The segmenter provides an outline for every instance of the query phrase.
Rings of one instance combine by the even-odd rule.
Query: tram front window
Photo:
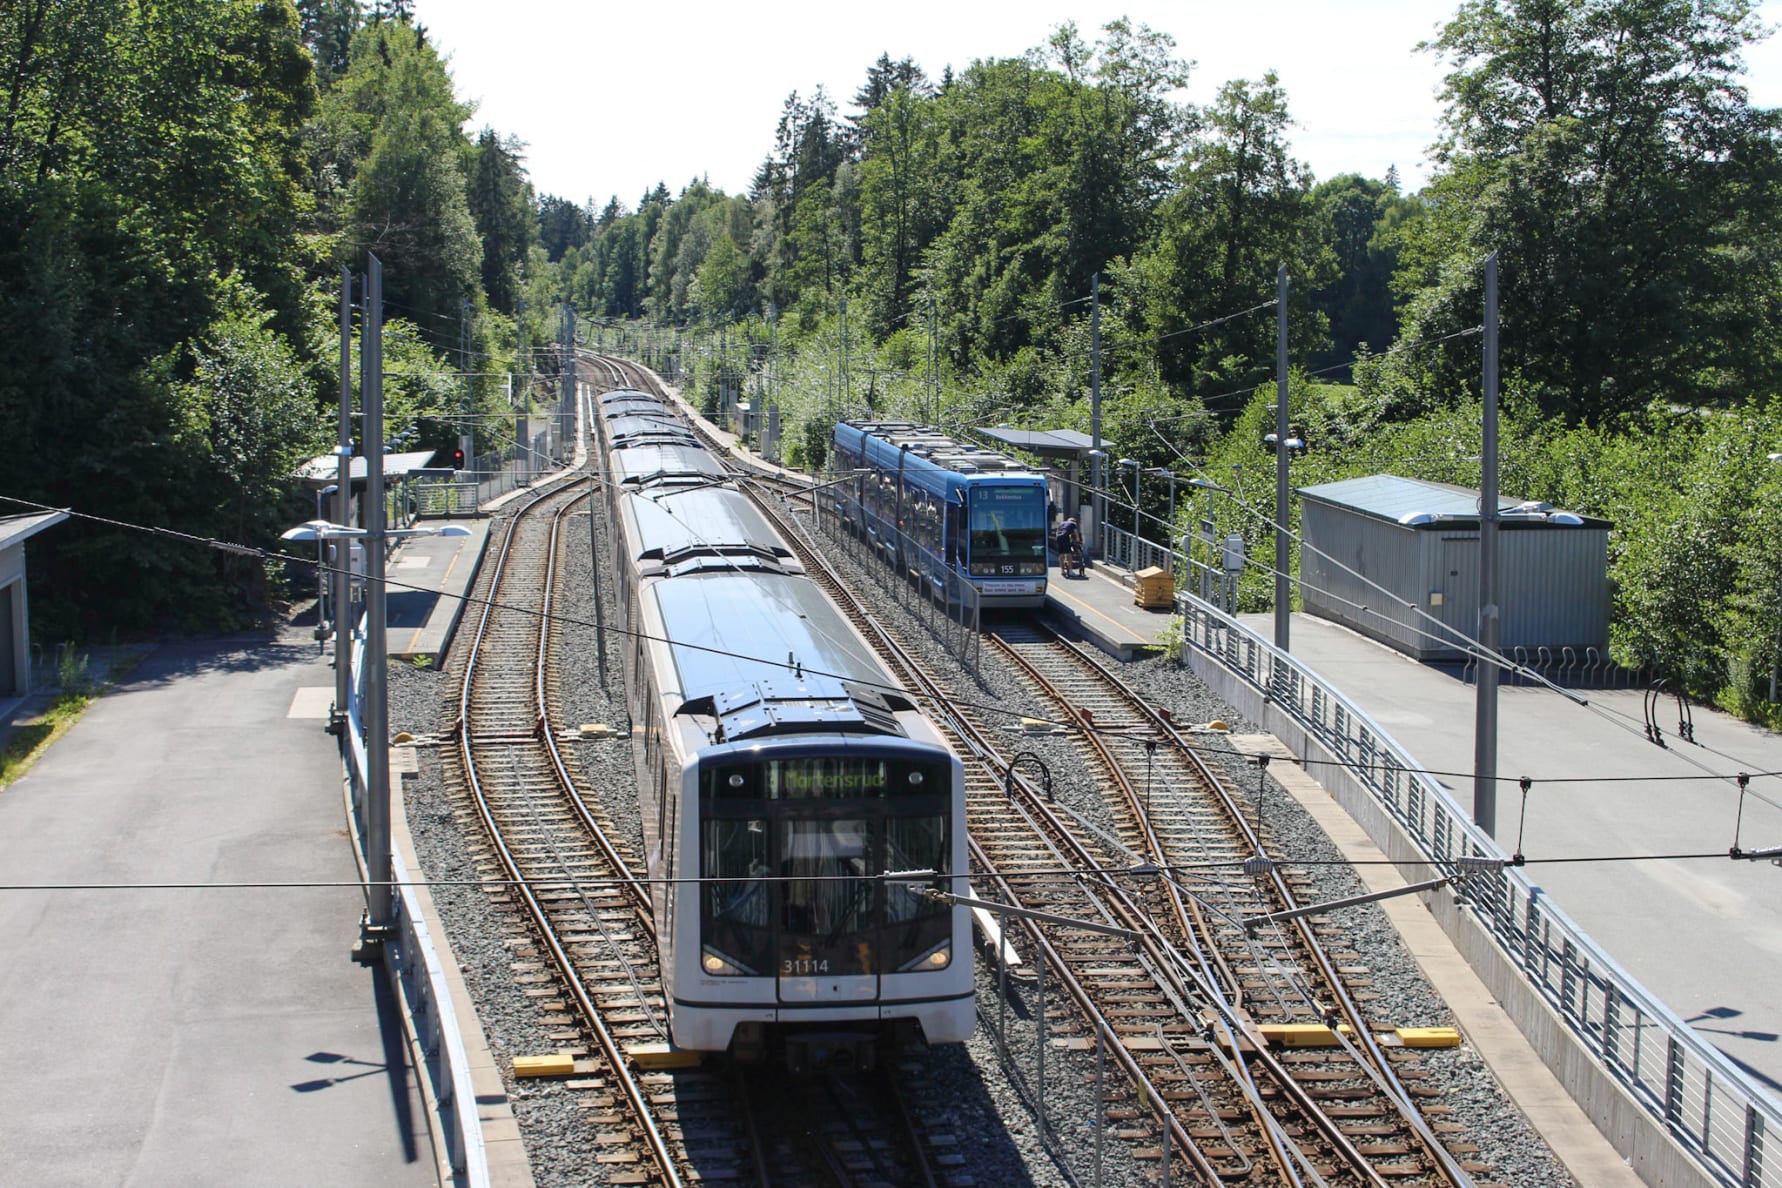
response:
[[[1046,565],[1046,490],[1039,485],[1021,486],[979,486],[972,489],[969,506],[969,571],[972,576],[1011,576],[1044,574]]]
[[[708,976],[774,976],[792,978],[875,974],[944,968],[951,960],[949,906],[924,894],[928,884],[882,879],[888,871],[933,871],[945,876],[949,868],[950,769],[946,763],[860,756],[823,756],[720,767],[701,773],[701,968]]]

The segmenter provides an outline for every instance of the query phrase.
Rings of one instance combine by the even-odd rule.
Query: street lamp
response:
[[[387,692],[386,601],[384,595],[381,563],[369,567],[366,599],[366,652],[365,695],[361,723],[366,749],[366,802],[364,808],[366,843],[368,910],[357,955],[363,961],[375,960],[394,920],[393,905],[388,758],[389,736]],[[382,550],[385,539],[427,535],[469,537],[470,530],[460,525],[428,526],[392,530],[383,527],[381,514],[374,528],[357,528],[317,519],[285,531],[280,538],[291,541],[364,540],[367,550]],[[342,732],[342,746],[351,745],[346,732]],[[335,708],[345,718],[347,706]]]
[[[317,537],[317,570],[318,588],[317,619],[314,636],[319,642],[327,638],[329,626],[342,612],[342,607],[337,605],[333,609],[334,613],[332,617],[325,614],[328,609],[328,572],[326,551],[327,546],[323,539]],[[316,521],[322,521],[324,516],[324,502],[327,497],[338,492],[340,488],[338,484],[331,484],[316,491]]]
[[[1091,448],[1084,455],[1091,463],[1091,484],[1092,498],[1090,503],[1093,522],[1092,529],[1084,534],[1089,544],[1099,543],[1101,529],[1106,513],[1106,501],[1102,486],[1102,464],[1106,456],[1105,452],[1097,448]]]
[[[1194,477],[1187,480],[1188,485],[1207,492],[1205,513],[1202,519],[1203,538],[1207,543],[1209,550],[1214,549],[1215,525],[1215,507],[1212,494],[1229,490],[1212,480],[1202,477]],[[1210,584],[1212,565],[1212,559],[1210,555],[1206,565],[1201,572],[1201,596],[1204,602],[1210,600]]]

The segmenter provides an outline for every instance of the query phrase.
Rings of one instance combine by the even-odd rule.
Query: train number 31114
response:
[[[802,957],[783,959],[781,972],[782,976],[828,974],[830,962],[826,959],[818,959]]]

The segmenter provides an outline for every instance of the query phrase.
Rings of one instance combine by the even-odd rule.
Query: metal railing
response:
[[[393,984],[415,1023],[424,1067],[415,1071],[425,1075],[454,1175],[472,1188],[485,1188],[491,1181],[468,1055],[460,1032],[444,970],[431,939],[409,872],[392,846],[391,867],[395,889],[396,939],[386,947]],[[358,839],[362,844],[366,836],[368,754],[362,715],[365,676],[365,623],[362,618],[354,633],[343,751]]]
[[[921,618],[930,632],[970,671],[977,671],[981,645],[981,595],[975,586],[951,567],[940,556],[917,543],[890,522],[865,509],[858,501],[843,493],[825,497],[818,519],[820,531],[843,547],[868,570],[893,575],[883,586],[909,611]]]
[[[480,506],[510,491],[529,485],[542,475],[557,470],[560,464],[552,457],[552,433],[547,427],[534,435],[529,443],[513,443],[501,450],[477,455],[469,466],[449,475],[427,475],[409,480],[407,507],[413,518],[444,518],[477,516]]]
[[[1219,567],[1183,555],[1170,547],[1132,534],[1130,530],[1103,523],[1099,531],[1099,552],[1102,560],[1135,573],[1149,567],[1162,568],[1177,576],[1178,588],[1185,591],[1198,590],[1200,598],[1230,613],[1236,610],[1236,577]]]
[[[1573,1041],[1603,1066],[1658,1130],[1674,1141],[1712,1182],[1744,1188],[1782,1188],[1782,1153],[1764,1159],[1767,1135],[1782,1131],[1782,1107],[1731,1059],[1703,1039],[1600,949],[1576,923],[1515,867],[1495,866],[1469,875],[1458,893],[1499,950],[1563,1022]],[[1494,839],[1480,831],[1433,777],[1418,774],[1416,761],[1371,719],[1286,653],[1200,600],[1180,595],[1184,645],[1212,658],[1316,740],[1406,833],[1433,869],[1456,875],[1468,858],[1508,861]]]

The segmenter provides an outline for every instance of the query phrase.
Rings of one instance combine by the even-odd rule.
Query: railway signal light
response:
[[[465,461],[465,451],[461,448],[455,448],[452,453],[452,469],[459,470],[463,468]]]

